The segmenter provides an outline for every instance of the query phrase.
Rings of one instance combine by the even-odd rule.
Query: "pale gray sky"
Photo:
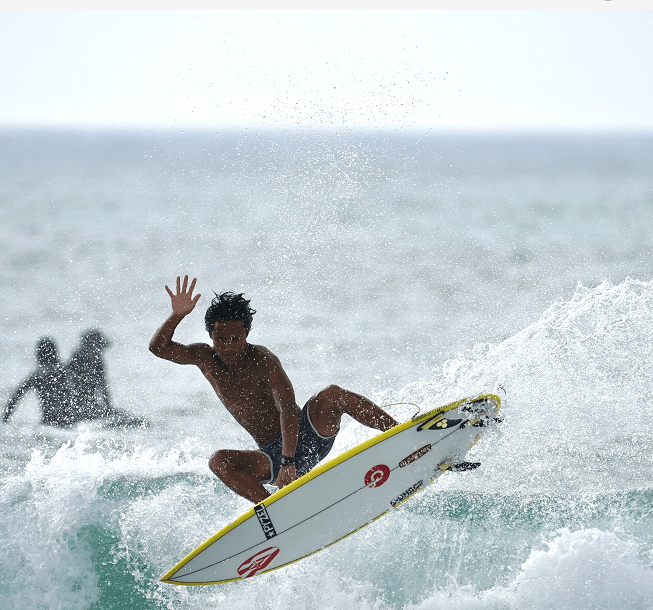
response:
[[[106,11],[0,12],[0,125],[156,126],[160,125],[349,126],[485,129],[653,129],[653,11],[640,11],[477,11]]]

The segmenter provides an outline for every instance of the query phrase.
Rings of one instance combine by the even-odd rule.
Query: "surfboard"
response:
[[[163,582],[181,585],[217,584],[254,577],[288,565],[328,547],[359,530],[400,505],[448,470],[468,470],[478,464],[458,465],[488,427],[496,423],[501,401],[495,394],[486,394],[473,398],[466,398],[419,415],[358,445],[321,465],[259,503],[199,546],[161,578]]]

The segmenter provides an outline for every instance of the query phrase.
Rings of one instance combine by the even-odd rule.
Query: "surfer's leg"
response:
[[[363,396],[335,385],[331,385],[319,392],[309,400],[309,413],[311,421],[317,433],[322,436],[327,437],[335,435],[339,429],[341,416],[344,412],[366,426],[384,431],[389,429],[398,424],[396,420],[371,401]]]
[[[218,450],[211,457],[209,461],[209,469],[226,485],[236,493],[255,503],[259,503],[271,494],[263,487],[262,483],[268,481],[271,476],[270,461],[264,453],[257,451],[225,450]]]

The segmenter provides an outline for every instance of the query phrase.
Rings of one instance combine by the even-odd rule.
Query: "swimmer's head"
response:
[[[59,362],[58,350],[54,340],[49,337],[43,337],[37,342],[35,351],[38,364],[42,366],[51,366]]]
[[[236,294],[232,292],[224,292],[218,295],[217,292],[205,314],[205,327],[210,336],[213,330],[215,322],[237,321],[241,321],[245,330],[249,331],[251,327],[253,316],[257,311],[248,306],[251,301],[244,299],[243,294]]]
[[[110,346],[110,341],[100,330],[94,329],[83,332],[81,339],[81,345],[85,348],[93,348],[99,350],[105,349]]]

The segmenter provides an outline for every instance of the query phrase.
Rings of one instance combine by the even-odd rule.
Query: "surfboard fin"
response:
[[[461,472],[466,471],[473,470],[481,466],[481,462],[459,462],[461,463],[452,464],[446,469],[452,472]]]
[[[480,418],[478,421],[472,424],[473,427],[485,427],[491,424],[489,418]],[[503,417],[495,416],[490,419],[493,424],[499,424],[503,422]]]

